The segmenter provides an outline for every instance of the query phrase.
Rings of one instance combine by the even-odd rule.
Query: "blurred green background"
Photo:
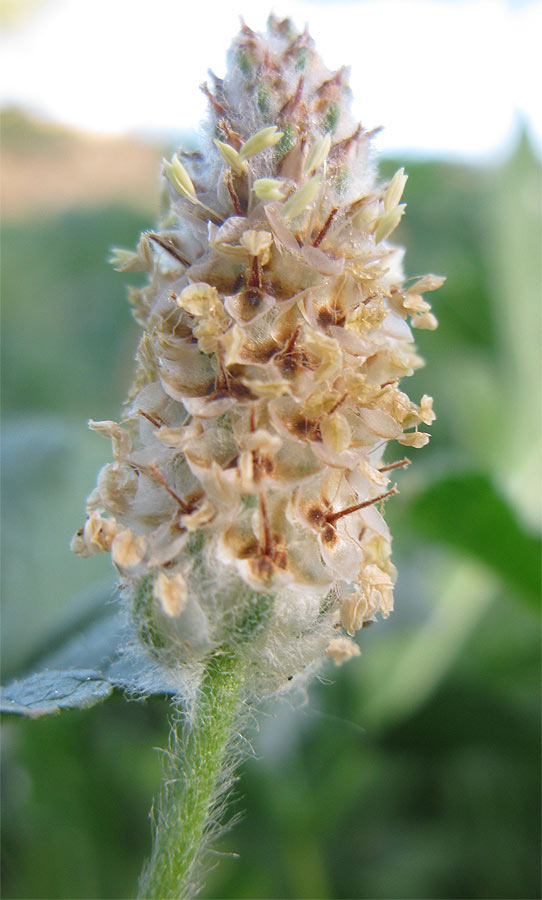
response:
[[[359,635],[362,657],[339,670],[329,665],[304,704],[283,702],[267,709],[254,740],[256,758],[243,765],[234,811],[244,810],[243,819],[223,839],[203,896],[211,898],[539,898],[540,787],[539,782],[539,478],[538,415],[540,167],[524,134],[508,157],[485,167],[386,159],[383,176],[406,164],[408,212],[397,238],[407,245],[406,274],[445,273],[449,281],[433,298],[441,326],[436,333],[418,332],[418,344],[428,366],[404,385],[413,399],[432,393],[438,415],[431,442],[398,477],[401,495],[387,507],[399,576],[394,616]],[[156,210],[144,199],[154,195],[161,148],[146,148],[148,164],[127,177],[121,192],[84,178],[85,162],[102,150],[57,129],[38,126],[14,111],[4,116],[4,147],[11,183],[23,187],[7,196],[3,233],[3,679],[26,673],[57,632],[86,618],[113,593],[114,576],[107,559],[79,560],[68,553],[69,538],[82,521],[85,499],[110,448],[86,427],[87,418],[116,418],[130,378],[137,333],[124,298],[125,286],[138,278],[115,274],[105,263],[110,246],[134,246],[141,229],[151,226]],[[160,782],[157,747],[166,744],[168,701],[129,702],[118,696],[96,707],[36,721],[4,721],[3,895],[7,898],[121,898],[133,896],[141,863],[150,846],[149,807]],[[84,183],[59,199],[50,173],[69,165],[75,151]]]

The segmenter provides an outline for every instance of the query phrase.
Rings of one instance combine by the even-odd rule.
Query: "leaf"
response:
[[[59,713],[60,709],[89,707],[104,700],[115,690],[123,690],[130,694],[145,695],[178,693],[179,687],[175,673],[156,663],[138,646],[119,612],[110,615],[110,606],[105,609],[105,620],[88,622],[86,628],[74,631],[73,623],[67,628],[63,639],[57,634],[52,651],[34,661],[31,673],[13,680],[0,690],[0,712],[35,717]]]
[[[489,477],[483,473],[466,472],[448,476],[433,484],[414,500],[409,510],[410,520],[413,526],[426,537],[449,545],[486,564],[516,591],[533,609],[540,605],[540,573],[541,543],[539,539],[525,530],[508,501],[498,493]]]
[[[113,691],[114,685],[99,673],[89,670],[57,671],[53,670],[36,673],[23,679],[14,681],[1,690],[0,711],[35,717],[56,713],[65,708],[89,707],[105,699]]]

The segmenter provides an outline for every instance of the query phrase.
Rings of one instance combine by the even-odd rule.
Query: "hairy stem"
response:
[[[151,857],[141,874],[139,898],[181,898],[194,896],[197,889],[197,877],[203,855],[216,828],[216,818],[220,798],[231,783],[235,758],[238,720],[244,676],[244,665],[237,655],[230,651],[213,657],[208,664],[190,717],[183,722],[179,711],[172,718],[169,749],[166,753],[163,786],[155,817],[155,831]]]

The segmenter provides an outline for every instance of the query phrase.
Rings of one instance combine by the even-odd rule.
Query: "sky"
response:
[[[347,2],[276,0],[272,6],[277,15],[289,15],[300,29],[307,23],[328,68],[350,65],[355,112],[366,128],[385,126],[376,143],[382,152],[408,152],[420,155],[483,159],[505,152],[522,122],[526,122],[537,144],[542,140],[542,105],[539,100],[542,3],[495,0],[352,0]],[[239,25],[239,14],[255,30],[263,29],[273,0],[85,0],[34,0],[33,12],[5,29],[0,41],[0,105],[21,104],[43,117],[100,133],[134,133],[170,139],[196,127],[206,108],[199,86],[210,69],[223,75],[227,48]]]

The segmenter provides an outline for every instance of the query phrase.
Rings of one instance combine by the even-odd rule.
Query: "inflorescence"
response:
[[[437,323],[423,294],[440,286],[443,279],[429,274],[405,287],[402,266],[403,249],[388,242],[404,212],[405,173],[401,168],[387,184],[377,185],[370,147],[372,134],[351,119],[347,70],[327,71],[306,32],[295,33],[290,22],[271,17],[265,37],[244,26],[232,45],[226,77],[203,87],[211,106],[198,152],[179,152],[163,164],[169,206],[157,230],[143,233],[136,251],[115,250],[113,262],[120,271],[148,271],[148,286],[130,290],[131,307],[144,332],[137,353],[137,371],[121,423],[90,421],[90,427],[112,439],[114,461],[103,468],[88,501],[86,523],[73,539],[73,550],[83,556],[110,551],[139,635],[150,652],[173,670],[196,673],[211,655],[233,646],[246,656],[260,682],[272,690],[316,666],[326,653],[339,663],[360,652],[352,637],[365,623],[391,612],[396,571],[390,560],[390,534],[383,516],[384,501],[397,491],[389,479],[408,459],[382,464],[387,442],[420,449],[430,438],[420,427],[434,421],[430,396],[413,403],[398,385],[424,362],[415,352],[411,327],[434,329]]]

